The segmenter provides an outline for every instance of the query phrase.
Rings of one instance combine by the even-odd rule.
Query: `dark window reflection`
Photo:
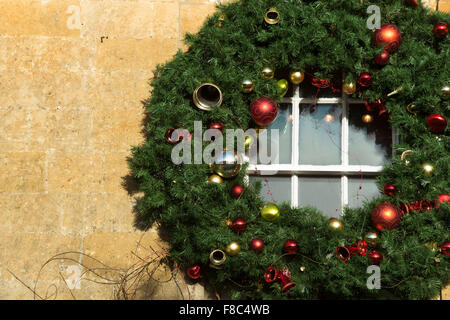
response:
[[[328,104],[306,105],[301,104],[300,109],[299,134],[299,160],[300,164],[318,165],[332,165],[341,163],[341,119],[342,111],[340,105],[334,104]]]
[[[349,163],[352,165],[383,165],[390,162],[392,151],[392,131],[387,119],[380,117],[375,112],[369,113],[363,104],[355,104],[349,106]]]

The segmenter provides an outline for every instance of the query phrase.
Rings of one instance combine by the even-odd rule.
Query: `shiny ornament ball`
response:
[[[262,208],[261,213],[261,217],[265,220],[271,222],[272,222],[278,219],[280,215],[280,212],[278,207],[273,203],[268,203]]]
[[[362,72],[358,78],[358,82],[361,87],[367,87],[371,85],[372,83],[372,77],[370,73],[366,72]]]
[[[383,259],[382,254],[377,251],[373,250],[368,253],[369,259],[370,264],[373,265],[379,265],[382,261]]]
[[[362,122],[366,123],[367,124],[372,123],[373,121],[373,116],[369,114],[364,114],[361,118]]]
[[[445,85],[441,88],[441,98],[444,100],[448,100],[450,97],[450,85],[447,84]]]
[[[445,241],[441,246],[440,250],[441,252],[442,253],[447,255],[450,256],[450,241]]]
[[[228,244],[225,250],[226,252],[229,256],[233,256],[237,255],[240,251],[241,249],[239,244],[235,241],[233,241]]]
[[[423,162],[422,167],[424,171],[424,173],[426,176],[430,176],[434,170],[434,166],[428,163],[424,163]]]
[[[297,241],[293,240],[287,240],[284,245],[283,248],[284,253],[289,254],[294,254],[298,253],[299,248],[298,243]]]
[[[287,92],[289,88],[289,85],[287,80],[285,79],[279,79],[281,80],[277,81],[278,91],[278,93],[280,97],[284,97],[284,96]]]
[[[299,69],[300,70],[291,70],[289,74],[289,78],[291,82],[292,83],[296,85],[297,85],[303,82],[305,76],[304,71]]]
[[[271,124],[276,118],[278,113],[278,107],[274,100],[270,98],[266,97],[262,97],[255,100],[250,104],[250,110],[251,116],[253,120],[257,125],[262,126],[267,126]]]
[[[223,179],[218,175],[214,174],[210,176],[209,177],[207,181],[209,183],[217,184],[221,184],[223,183]]]
[[[201,274],[201,270],[200,266],[196,265],[196,266],[191,267],[187,269],[187,274],[190,278],[195,280],[196,279],[200,278]]]
[[[245,231],[247,226],[246,222],[245,220],[241,218],[237,218],[232,222],[231,227],[235,233],[241,233]]]
[[[433,31],[434,35],[439,39],[442,39],[446,37],[448,33],[448,25],[444,22],[439,22],[434,26]]]
[[[364,239],[370,247],[371,246],[376,246],[379,242],[380,241],[379,236],[377,232],[369,232],[365,234]]]
[[[213,165],[213,169],[215,173],[223,178],[232,178],[239,174],[242,166],[242,162],[239,156],[235,152],[228,150],[223,150],[216,159]]]
[[[386,183],[383,188],[383,193],[388,196],[393,196],[397,191],[395,186],[391,183]]]
[[[443,132],[446,128],[447,124],[445,117],[439,114],[431,114],[427,119],[426,123],[431,132],[436,133],[438,134]]]
[[[385,229],[390,230],[395,228],[399,225],[402,215],[400,211],[399,211],[397,207],[390,203],[385,202],[378,205],[372,210],[371,214],[371,218],[373,225],[376,229],[381,230]]]
[[[438,208],[440,204],[441,204],[445,203],[450,204],[450,195],[448,194],[440,194],[438,198],[435,202],[435,207]]]
[[[373,35],[373,41],[376,47],[381,47],[387,52],[391,53],[397,50],[401,44],[402,40],[401,34],[399,30],[395,25],[389,24],[381,25],[380,29],[376,29]]]
[[[261,239],[257,238],[253,239],[252,239],[249,245],[250,249],[257,253],[259,253],[263,251],[264,247],[264,243]]]
[[[231,197],[235,199],[239,199],[241,196],[244,190],[244,187],[240,185],[237,185],[233,186],[230,192]]]
[[[375,55],[374,58],[376,64],[380,66],[384,66],[388,64],[390,60],[390,56],[389,52],[385,51],[382,51],[384,52]]]
[[[350,95],[356,92],[357,86],[355,81],[350,81],[348,82],[344,82],[342,86],[342,89],[345,94]]]
[[[254,88],[254,84],[252,80],[250,79],[244,79],[241,83],[241,88],[242,92],[247,93],[248,93],[252,92]]]
[[[274,76],[274,70],[270,67],[266,66],[268,67],[264,67],[261,72],[263,78],[269,80],[267,79],[272,79]]]
[[[343,225],[342,221],[336,218],[330,218],[328,221],[328,225],[332,230],[336,230],[339,231],[343,229]]]
[[[223,124],[219,122],[211,122],[209,125],[208,129],[216,129],[222,131],[223,131]]]

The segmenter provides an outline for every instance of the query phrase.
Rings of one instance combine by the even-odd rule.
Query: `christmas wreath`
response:
[[[221,292],[229,292],[232,298],[343,299],[428,299],[436,296],[449,282],[449,169],[450,165],[448,132],[450,56],[448,31],[449,15],[441,12],[432,12],[417,0],[374,1],[354,0],[301,1],[297,0],[242,0],[226,5],[219,5],[216,13],[207,19],[199,33],[186,35],[187,52],[178,52],[171,61],[157,67],[151,82],[152,94],[146,105],[148,120],[145,129],[147,140],[142,145],[133,147],[129,164],[143,194],[137,205],[139,221],[147,226],[157,221],[170,237],[171,257],[193,281],[205,280]],[[277,103],[288,87],[312,82],[319,96],[323,90],[343,91],[350,97],[361,99],[373,116],[390,122],[400,137],[391,160],[376,179],[381,195],[357,209],[345,208],[341,219],[330,219],[313,207],[293,208],[288,204],[264,203],[259,194],[261,184],[246,183],[246,164],[240,165],[233,150],[221,151],[214,163],[175,163],[170,159],[175,146],[199,143],[203,149],[211,143],[194,134],[194,121],[202,121],[202,129],[214,128],[226,134],[226,129],[261,128],[271,123],[277,115]],[[372,265],[380,267],[381,287],[368,286],[368,279]],[[218,163],[218,159],[233,160],[231,164]],[[373,27],[377,22],[377,11],[382,25]],[[188,130],[174,134],[179,127]]]

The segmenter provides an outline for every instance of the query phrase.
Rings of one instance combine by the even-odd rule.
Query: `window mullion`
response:
[[[292,148],[291,164],[292,168],[298,165],[299,161],[299,106],[300,100],[299,91],[299,87],[298,85],[294,87],[294,94],[292,100]],[[294,174],[291,178],[291,203],[292,207],[298,207],[299,203],[298,202],[298,176]]]
[[[348,120],[349,116],[349,111],[348,98],[346,94],[342,90],[342,127],[341,136],[342,134],[341,141],[341,158],[342,164],[344,168],[348,168],[349,164],[349,151],[348,153],[349,145],[349,124]],[[344,175],[341,178],[341,213],[343,213],[344,206],[348,205],[348,177]]]

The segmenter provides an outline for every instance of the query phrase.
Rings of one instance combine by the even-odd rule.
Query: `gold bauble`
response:
[[[291,70],[289,76],[290,81],[294,84],[297,85],[303,82],[305,75],[303,70],[299,69],[297,70]]]
[[[377,232],[369,232],[365,234],[364,239],[367,243],[367,244],[371,246],[375,246],[379,243],[379,239],[380,240],[378,235]]]
[[[361,119],[362,119],[363,122],[367,124],[373,122],[373,116],[369,114],[364,114]]]
[[[356,92],[356,83],[355,81],[351,81],[349,82],[344,82],[342,86],[342,89],[345,94],[350,95]]]
[[[288,81],[285,79],[281,79],[277,82],[278,88],[278,92],[280,97],[284,97],[284,96],[287,92],[289,88]]]
[[[280,19],[280,15],[278,11],[274,8],[270,8],[266,13],[264,17],[265,22],[271,25],[276,24],[278,23]]]
[[[279,209],[276,204],[270,202],[270,203],[267,204],[262,208],[261,213],[262,218],[266,220],[267,221],[272,222],[278,219],[280,215]]]
[[[274,76],[274,72],[273,68],[272,68],[268,66],[267,66],[262,69],[261,73],[264,79],[272,79]]]
[[[223,178],[232,178],[239,174],[240,170],[241,170],[242,164],[241,158],[236,154],[238,153],[228,150],[223,150],[216,159],[213,165],[213,169],[215,173]]]
[[[219,269],[222,264],[225,263],[226,259],[226,255],[225,254],[222,250],[218,249],[216,249],[211,252],[209,257],[210,261],[210,266],[214,268]]]
[[[343,229],[343,224],[339,219],[335,218],[330,218],[328,221],[328,225],[331,229],[335,230],[339,230],[339,231]]]
[[[252,92],[254,88],[254,84],[252,80],[250,79],[244,79],[241,83],[241,88],[242,92],[247,93],[248,93]]]
[[[245,149],[249,149],[253,143],[254,141],[254,140],[253,136],[249,135],[250,136],[246,136],[244,141],[244,145]]]
[[[217,174],[213,174],[208,178],[207,183],[221,184],[223,183],[223,179],[218,175]]]
[[[432,173],[434,169],[434,166],[429,163],[423,163],[422,166],[423,170],[424,168],[424,173],[426,176],[430,176]]]
[[[442,99],[447,100],[450,98],[450,85],[447,84],[443,86],[441,90],[441,97]]]
[[[307,269],[306,268],[305,266],[301,266],[300,269],[301,272],[303,272]]]
[[[228,255],[233,256],[237,255],[240,251],[241,250],[240,245],[235,241],[231,241],[227,246],[225,250]]]

